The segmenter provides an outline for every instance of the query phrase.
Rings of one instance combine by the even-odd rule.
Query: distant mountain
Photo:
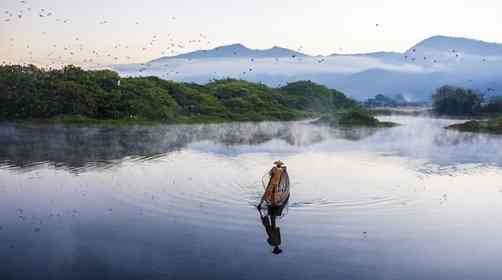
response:
[[[496,43],[491,43],[479,40],[457,37],[451,37],[438,35],[425,39],[412,47],[403,53],[395,52],[387,52],[383,51],[379,52],[344,54],[334,53],[326,57],[335,57],[339,56],[344,57],[350,56],[359,57],[368,57],[382,59],[400,59],[406,54],[418,53],[422,54],[439,53],[454,53],[469,54],[483,56],[502,56],[502,44]],[[309,55],[289,49],[276,46],[268,49],[251,49],[241,44],[232,44],[214,48],[209,50],[200,50],[174,56],[169,56],[158,58],[149,63],[163,61],[167,59],[197,59],[220,58],[270,58],[293,57],[310,57]],[[322,58],[325,56],[317,56],[316,57]]]
[[[196,59],[219,58],[269,58],[292,57],[307,57],[305,54],[288,49],[275,46],[271,48],[262,50],[256,49],[250,49],[241,44],[232,44],[230,45],[222,46],[209,50],[200,50],[179,55],[176,56],[164,57],[151,61],[153,62],[162,61],[168,59]]]
[[[429,99],[435,89],[450,82],[457,84],[458,80],[450,77],[446,77],[443,73],[426,72],[422,73],[417,73],[391,70],[375,69],[369,69],[364,71],[344,76],[339,76],[335,79],[334,75],[330,76],[326,76],[320,79],[312,76],[312,80],[318,83],[326,85],[331,88],[338,89],[350,96],[359,100],[364,100],[372,97],[377,94],[392,95],[402,94],[408,101],[421,101]]]
[[[407,53],[412,53],[414,49],[416,51],[425,50],[431,50],[439,52],[455,52],[465,54],[470,54],[484,56],[502,56],[502,44],[496,43],[491,43],[479,40],[457,37],[438,36],[434,36],[420,42],[408,50]]]
[[[465,54],[473,54],[483,56],[502,56],[502,44],[496,43],[492,43],[473,39],[458,37],[452,37],[438,35],[426,39],[413,46],[403,53],[395,52],[387,52],[383,51],[379,52],[344,54],[334,53],[326,57],[346,56],[365,57],[370,57],[382,59],[392,59],[401,58],[405,54],[421,51],[450,52],[455,52]],[[293,57],[310,57],[306,54],[289,49],[276,46],[268,49],[251,49],[241,44],[233,44],[229,45],[221,46],[208,50],[200,50],[174,56],[167,56],[156,59],[150,62],[155,62],[170,59],[194,59],[217,58],[230,58],[234,57],[245,58],[270,58]],[[315,56],[322,58],[323,56]]]
[[[273,86],[281,86],[291,81],[310,80],[341,91],[354,98],[362,100],[381,94],[389,96],[401,94],[409,101],[419,101],[428,100],[437,88],[446,84],[470,88],[484,92],[489,88],[492,95],[502,95],[502,44],[486,42],[472,39],[442,36],[433,36],[420,42],[404,52],[379,52],[348,54],[335,54],[327,56],[311,56],[285,48],[277,47],[260,50],[250,49],[241,44],[236,44],[218,47],[210,50],[201,50],[170,57],[162,57],[147,64],[127,65],[116,65],[112,67],[122,75],[130,76],[141,75],[151,75],[163,78],[188,82],[206,83],[214,79],[234,78],[263,83]]]

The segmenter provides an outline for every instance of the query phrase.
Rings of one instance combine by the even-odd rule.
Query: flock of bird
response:
[[[404,59],[406,60],[410,60],[413,62],[423,58],[423,61],[429,61],[434,64],[439,63],[440,63],[440,59],[439,58],[429,57],[426,55],[421,56],[417,51],[417,50],[418,49],[414,48],[412,50],[405,53],[404,55]],[[452,57],[456,59],[461,59],[461,55],[460,54],[457,50],[453,49],[449,51],[449,54],[450,58]],[[482,62],[486,62],[486,58],[482,58]]]
[[[37,64],[46,68],[58,68],[68,64],[77,64],[87,68],[99,68],[111,64],[136,62],[150,56],[157,54],[162,56],[178,54],[186,49],[200,48],[211,44],[206,35],[201,32],[197,37],[186,40],[180,40],[170,33],[162,34],[164,38],[161,43],[161,34],[152,35],[148,41],[140,44],[116,43],[104,49],[92,48],[85,42],[92,42],[93,38],[84,38],[79,36],[67,37],[66,43],[62,44],[48,43],[48,34],[45,30],[39,33],[44,36],[45,40],[37,40],[37,42],[26,43],[21,39],[10,37],[6,43],[9,47],[22,55],[22,49],[26,50],[24,57],[20,57],[17,61],[2,60],[2,64],[21,64],[30,63]],[[32,8],[27,1],[19,1],[18,9],[3,11],[3,24],[8,25],[16,24],[20,21],[27,20],[39,20],[41,26],[46,23],[58,23],[61,31],[66,31],[78,28],[71,25],[75,22],[67,18],[59,17],[57,13],[46,8]],[[119,23],[114,24],[110,19],[96,21],[97,30],[102,29],[108,24],[111,29],[120,27]],[[172,23],[178,19],[174,15],[165,19]],[[141,25],[141,21],[136,20],[133,25]],[[34,49],[45,51],[35,54]]]

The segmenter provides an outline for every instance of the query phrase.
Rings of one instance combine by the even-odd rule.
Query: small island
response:
[[[475,120],[470,120],[463,123],[455,124],[446,127],[446,128],[465,132],[481,133],[502,134],[502,117],[500,117],[502,110],[502,98],[499,96],[494,96],[487,98],[485,95],[473,90],[450,86],[444,86],[439,88],[433,98],[433,109],[436,114],[444,116],[470,118]]]
[[[386,122],[380,121],[376,118],[368,111],[363,109],[358,108],[356,109],[341,111],[330,114],[325,115],[313,122],[313,124],[326,125],[333,127],[344,128],[358,127],[381,128],[387,128],[392,127],[399,126],[399,124],[391,122]]]
[[[447,127],[447,129],[452,129],[464,132],[483,133],[498,134],[502,134],[502,118],[501,117],[493,119],[485,120],[472,120],[462,123],[458,124],[454,124]]]

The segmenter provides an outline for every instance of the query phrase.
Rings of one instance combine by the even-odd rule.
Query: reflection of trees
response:
[[[74,168],[84,168],[90,164],[94,166],[113,164],[126,157],[133,157],[154,158],[164,154],[181,149],[191,143],[201,141],[209,141],[230,146],[239,145],[255,145],[265,143],[274,139],[282,140],[293,146],[306,146],[321,142],[330,137],[342,138],[352,140],[357,140],[370,135],[375,132],[363,130],[351,130],[339,131],[297,122],[275,122],[271,123],[240,123],[201,125],[178,125],[145,127],[141,126],[125,127],[90,127],[55,125],[34,125],[4,124],[0,125],[0,162],[4,165],[25,168],[41,163],[48,163],[53,165]]]
[[[488,134],[480,133],[475,133],[463,132],[452,130],[445,130],[440,134],[434,135],[433,141],[434,145],[439,146],[452,146],[464,144],[473,145],[478,145],[481,143],[487,143],[491,141],[497,141],[501,138],[497,135]]]
[[[371,136],[375,134],[379,129],[377,128],[352,128],[350,129],[334,130],[333,133],[337,138],[340,138],[352,141],[357,141]]]

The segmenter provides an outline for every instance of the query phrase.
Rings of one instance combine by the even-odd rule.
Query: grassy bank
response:
[[[447,127],[447,129],[452,129],[465,132],[481,133],[498,134],[502,134],[502,117],[492,119],[488,120],[473,120],[458,124],[454,124]]]
[[[156,120],[151,120],[139,118],[104,119],[98,119],[75,115],[61,116],[51,118],[47,118],[7,120],[3,121],[29,124],[27,123],[44,124],[53,124],[76,125],[88,125],[119,126],[139,125],[148,126],[167,124],[209,124],[233,122],[250,122],[271,121],[275,121],[266,118],[258,119],[229,119],[218,117],[210,117],[206,116],[190,117],[181,116],[173,120],[166,121]],[[299,117],[295,119],[291,119],[291,121],[296,120],[300,120],[315,117],[308,115],[304,117]]]

